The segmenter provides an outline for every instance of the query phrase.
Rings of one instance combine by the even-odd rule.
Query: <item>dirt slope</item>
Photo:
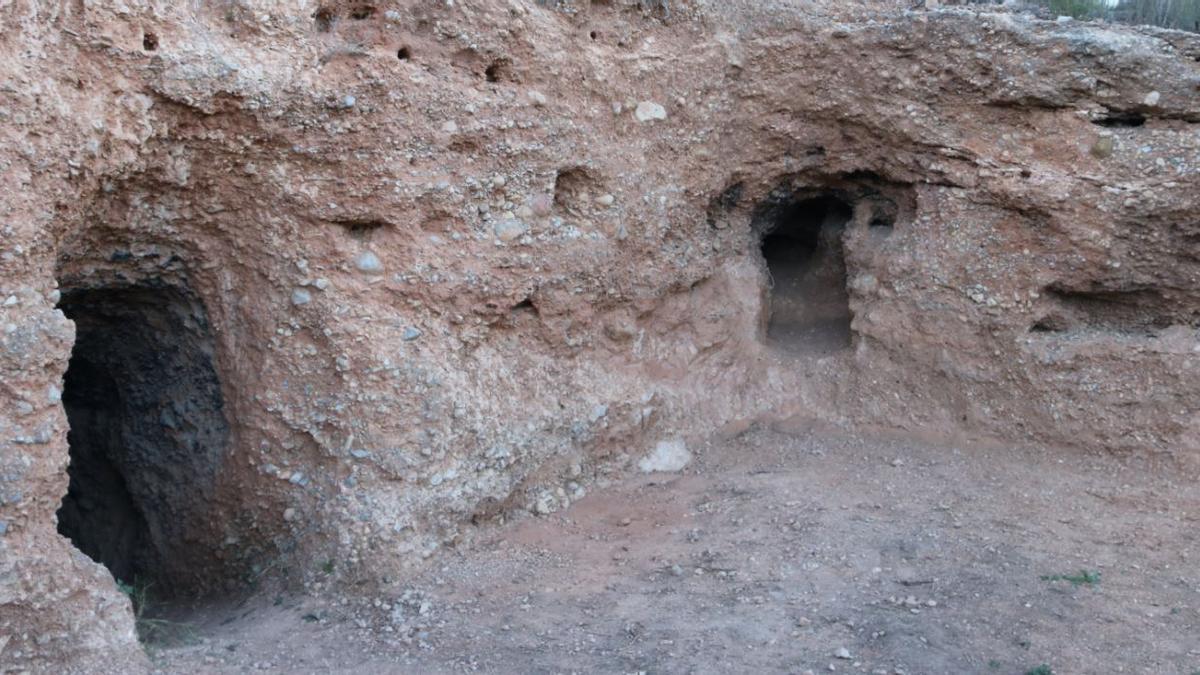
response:
[[[521,519],[485,533],[478,546],[447,553],[420,574],[396,581],[380,596],[346,604],[320,593],[203,612],[191,638],[200,643],[156,652],[152,661],[165,672],[220,672],[773,673],[836,672],[935,674],[972,673],[1020,674],[1045,663],[1056,673],[1190,673],[1200,669],[1200,583],[1194,560],[1200,553],[1200,490],[1195,481],[1136,461],[974,440],[906,440],[813,432],[792,427],[783,431],[756,430],[703,449],[698,465],[683,475],[656,474],[605,486],[554,517]]]

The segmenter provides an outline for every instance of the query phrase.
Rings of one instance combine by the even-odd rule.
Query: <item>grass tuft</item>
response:
[[[153,602],[150,590],[153,584],[136,578],[132,584],[120,580],[116,581],[118,590],[128,597],[132,606],[135,622],[135,628],[140,642],[144,648],[165,647],[193,644],[196,640],[195,632],[190,625],[149,616],[149,612]]]
[[[1100,581],[1100,573],[1086,570],[1080,570],[1077,574],[1057,575],[1045,575],[1039,578],[1044,581],[1069,581],[1073,586],[1088,585],[1097,585]]]

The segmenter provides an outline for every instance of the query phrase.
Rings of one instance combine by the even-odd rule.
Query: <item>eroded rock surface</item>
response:
[[[123,470],[134,508],[169,526],[146,534],[169,590],[194,595],[312,582],[300,561],[338,559],[340,581],[370,581],[470,538],[481,523],[514,509],[561,510],[600,478],[630,470],[664,439],[698,439],[766,419],[801,416],[835,424],[965,432],[1110,452],[1139,452],[1194,468],[1200,448],[1200,256],[1200,37],[1177,32],[1110,27],[956,9],[909,11],[893,4],[536,2],[283,3],[266,0],[77,3],[24,0],[0,9],[0,332],[0,662],[21,669],[129,670],[143,664],[127,602],[106,572],[58,534],[69,457],[63,377],[79,337],[68,299],[175,292],[204,310],[202,346],[219,383],[220,415],[198,411],[168,385],[136,407],[178,441],[206,437],[186,462]],[[792,227],[800,236],[790,287],[767,262],[762,243]],[[142,400],[144,368],[114,357],[104,370],[119,400]],[[797,207],[818,199],[847,210],[839,223],[806,229]],[[780,292],[838,284],[815,305]],[[796,320],[790,329],[771,331],[773,305]],[[149,316],[132,301],[103,316]]]

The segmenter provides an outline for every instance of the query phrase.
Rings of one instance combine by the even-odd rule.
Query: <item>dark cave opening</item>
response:
[[[767,336],[769,342],[792,351],[829,353],[849,346],[851,341],[851,315],[847,290],[847,274],[843,251],[843,233],[853,214],[850,204],[834,195],[824,194],[771,205],[760,210],[761,252],[770,276]]]
[[[58,531],[89,557],[105,565],[117,580],[130,585],[155,583],[158,596],[194,591],[204,574],[212,571],[215,545],[204,535],[212,510],[214,485],[229,434],[218,376],[214,367],[212,334],[203,303],[186,287],[164,284],[65,289],[59,307],[76,325],[76,339],[63,386],[63,402],[69,422],[69,487],[58,512]]]

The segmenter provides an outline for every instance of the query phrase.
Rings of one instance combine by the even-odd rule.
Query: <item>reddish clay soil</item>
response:
[[[752,430],[701,449],[685,475],[652,474],[599,488],[560,514],[483,526],[474,544],[436,556],[427,568],[389,585],[372,601],[352,601],[324,595],[256,597],[239,605],[174,614],[179,640],[150,648],[154,666],[168,673],[312,672],[731,673],[739,672],[1024,673],[1045,664],[1056,673],[1193,673],[1200,669],[1200,577],[1196,575],[1200,485],[1172,468],[1119,457],[964,440],[847,435],[794,424]],[[315,565],[336,571],[336,560]]]

